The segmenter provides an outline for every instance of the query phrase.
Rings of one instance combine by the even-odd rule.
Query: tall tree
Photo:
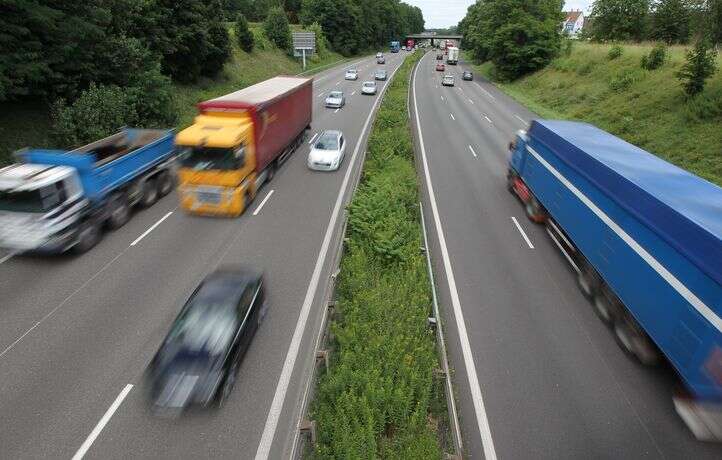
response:
[[[650,0],[596,0],[593,4],[591,16],[593,23],[592,37],[597,40],[642,40],[645,36],[646,20],[649,14]]]
[[[234,24],[234,28],[236,39],[241,49],[246,52],[252,52],[254,45],[254,37],[248,26],[248,22],[243,14],[239,13]]]
[[[693,49],[687,51],[686,62],[677,75],[683,86],[688,96],[694,96],[702,92],[705,86],[706,80],[714,74],[717,70],[716,63],[717,52],[710,45],[705,38],[699,38]]]
[[[669,44],[686,42],[689,35],[689,30],[690,12],[688,4],[685,0],[659,0],[655,6],[652,19],[652,24],[651,37],[655,39],[663,41]]]
[[[290,51],[291,43],[291,33],[288,19],[283,9],[279,7],[272,7],[269,11],[266,19],[264,23],[264,31],[266,35],[279,49]]]

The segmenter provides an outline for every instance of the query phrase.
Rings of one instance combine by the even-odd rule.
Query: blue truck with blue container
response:
[[[400,50],[400,42],[398,41],[391,41],[390,46],[390,52],[393,53],[398,53]]]
[[[16,152],[17,163],[0,169],[0,247],[15,252],[64,252],[72,248],[81,253],[89,250],[102,238],[104,226],[116,230],[129,220],[133,205],[151,206],[159,198],[169,193],[174,188],[174,135],[172,130],[136,129],[127,128],[116,134],[71,151],[40,149],[26,149]]]
[[[722,188],[686,171],[589,124],[564,121],[534,120],[528,131],[520,131],[512,143],[507,188],[521,199],[531,220],[546,225],[546,231],[576,272],[580,289],[590,300],[597,315],[613,329],[617,342],[626,353],[645,364],[653,364],[664,357],[670,362],[683,384],[673,399],[676,410],[699,439],[720,441],[722,434]]]

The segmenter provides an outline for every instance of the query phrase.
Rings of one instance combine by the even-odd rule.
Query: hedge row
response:
[[[436,430],[437,422],[429,411],[434,397],[433,369],[437,366],[434,333],[428,328],[426,320],[431,310],[431,294],[424,256],[419,249],[423,245],[418,204],[418,187],[414,164],[413,149],[406,108],[409,74],[421,53],[415,53],[406,59],[387,89],[370,136],[367,156],[359,187],[350,205],[346,249],[341,265],[341,273],[337,290],[337,313],[331,325],[333,354],[329,371],[321,378],[313,413],[318,429],[318,440],[314,454],[319,458],[353,458],[432,459],[442,457]]]

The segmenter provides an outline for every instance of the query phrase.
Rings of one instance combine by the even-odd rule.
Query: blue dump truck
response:
[[[576,272],[579,286],[600,318],[612,328],[618,343],[626,353],[645,364],[652,364],[666,356],[683,384],[673,397],[676,410],[699,439],[722,440],[722,268],[722,192],[721,188],[589,124],[572,122],[538,120],[532,122],[528,131],[520,131],[510,146],[512,152],[508,172],[508,188],[523,201],[529,219],[545,225],[549,236]]]
[[[72,248],[79,252],[86,252],[102,238],[104,226],[114,229],[123,226],[129,219],[133,205],[150,206],[160,197],[169,193],[174,188],[174,150],[172,130],[124,129],[121,132],[71,151],[36,149],[26,149],[16,152],[18,163],[0,169],[0,246],[14,252],[64,252]]]
[[[390,46],[390,52],[393,53],[398,53],[400,50],[400,42],[398,41],[391,41]]]

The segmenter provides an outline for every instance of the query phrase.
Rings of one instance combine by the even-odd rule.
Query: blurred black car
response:
[[[443,60],[443,54],[440,53],[436,55],[436,60]]]
[[[157,353],[152,360],[146,372],[146,383],[151,406],[156,412],[178,412],[191,405],[221,405],[228,396],[235,383],[239,365],[265,312],[265,297],[261,273],[245,267],[221,268],[206,277],[184,305]]]
[[[473,73],[470,71],[467,70],[463,72],[462,76],[462,80],[471,81],[473,80]]]

